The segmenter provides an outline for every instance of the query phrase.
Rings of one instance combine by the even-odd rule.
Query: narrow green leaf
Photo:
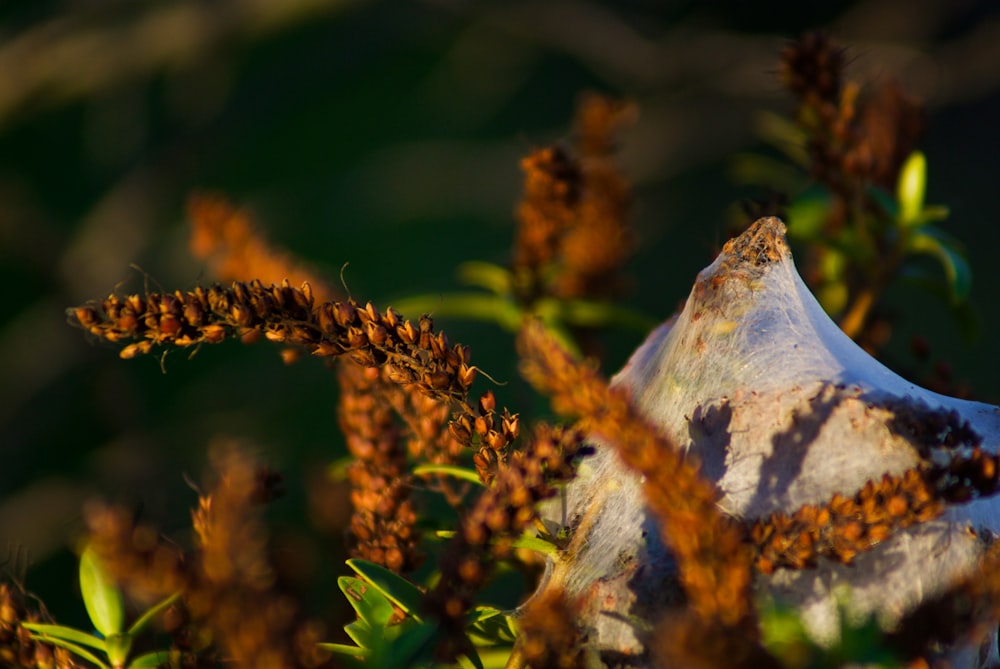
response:
[[[435,317],[468,319],[496,323],[508,331],[515,331],[519,328],[523,315],[521,309],[511,300],[485,293],[452,293],[448,294],[420,295],[406,298],[395,302],[395,308],[404,314],[432,313]]]
[[[558,552],[558,548],[551,542],[535,536],[523,535],[512,543],[515,548],[527,549],[539,552],[548,555],[554,555]]]
[[[106,645],[104,640],[80,630],[60,625],[40,623],[21,622],[21,626],[32,632],[42,635],[48,638],[55,638],[64,640],[93,648],[106,654]]]
[[[387,626],[393,614],[393,606],[386,597],[372,586],[359,578],[343,576],[338,579],[338,585],[360,618],[367,622],[373,630],[379,630]]]
[[[830,210],[831,196],[825,189],[809,188],[793,200],[786,208],[788,235],[794,239],[809,241],[815,241],[820,237]]]
[[[177,592],[167,597],[144,612],[129,628],[127,634],[133,638],[144,631],[147,626],[154,620],[156,616],[163,612],[179,599],[181,593]]]
[[[64,639],[32,634],[32,638],[48,644],[64,648],[76,655],[88,661],[102,669],[111,669],[108,664],[103,661],[84,647]]]
[[[139,656],[134,659],[128,665],[129,669],[150,669],[163,666],[169,664],[172,660],[172,651],[153,651]]]
[[[869,198],[875,201],[889,218],[898,221],[900,218],[900,205],[893,195],[877,186],[871,186],[865,191]]]
[[[344,627],[345,631],[352,640],[361,647],[366,648],[370,648],[376,641],[371,627],[366,620],[358,619],[349,624]]]
[[[910,227],[919,224],[924,204],[927,176],[927,163],[926,158],[922,152],[914,151],[907,159],[901,168],[897,185],[897,199],[900,205],[899,220],[903,226]]]
[[[793,161],[803,167],[807,167],[810,161],[806,147],[807,133],[797,124],[784,116],[771,112],[764,112],[756,115],[754,122],[754,129],[757,135],[783,152]]]
[[[465,660],[475,669],[485,669],[483,662],[475,648],[472,648],[470,652],[460,657],[459,664],[464,667],[466,665],[460,660]]]
[[[432,648],[439,628],[436,623],[429,622],[415,625],[405,630],[387,650],[386,667],[393,669],[407,669],[414,665],[414,661],[424,653]]]
[[[937,205],[929,205],[924,207],[920,215],[919,223],[922,225],[928,223],[937,222],[945,220],[950,216],[950,210],[947,206]]]
[[[122,594],[101,563],[93,549],[88,546],[80,557],[79,570],[80,587],[86,609],[93,625],[105,637],[121,632],[124,620],[124,604]]]
[[[508,664],[513,648],[508,645],[506,646],[494,647],[482,649],[477,649],[485,669],[504,669]]]
[[[472,640],[479,645],[496,645],[513,643],[517,636],[517,631],[509,615],[501,613],[501,615],[491,616],[467,625],[467,632]]]
[[[608,302],[578,299],[569,299],[543,298],[536,302],[535,313],[545,320],[557,320],[572,325],[586,327],[596,327],[613,326],[625,328],[645,333],[657,325],[657,321],[634,310]]]
[[[347,561],[347,565],[353,570],[365,581],[370,584],[405,612],[419,622],[421,618],[419,611],[422,603],[423,595],[415,585],[407,580],[382,566],[362,559],[352,559]]]
[[[503,611],[494,607],[480,605],[473,608],[471,611],[467,612],[465,621],[466,625],[470,625],[481,622],[499,615],[504,615]]]
[[[803,187],[804,177],[803,172],[787,161],[769,156],[753,153],[737,153],[730,159],[727,171],[732,180],[737,183],[745,185],[763,186],[778,192],[796,192]]]
[[[370,651],[367,649],[361,647],[335,643],[324,643],[316,644],[320,647],[331,652],[352,657],[365,657],[369,655]]]
[[[525,534],[513,541],[513,546],[516,548],[532,550],[548,555],[555,555],[558,551],[558,547],[552,542],[525,532]],[[436,530],[435,534],[438,538],[449,539],[455,536],[458,532],[451,530]]]
[[[413,469],[413,473],[418,476],[437,474],[444,475],[474,483],[482,486],[483,484],[475,470],[468,468],[454,465],[432,464],[418,466]]]
[[[507,268],[491,263],[480,261],[468,261],[459,265],[457,272],[459,280],[464,284],[483,288],[499,296],[510,296],[512,292],[513,280],[511,273]]]
[[[107,649],[107,656],[113,667],[122,667],[125,663],[131,650],[133,638],[127,634],[114,634],[106,637],[105,641]]]
[[[952,240],[944,233],[934,228],[928,226],[913,234],[909,239],[907,249],[912,253],[921,253],[931,255],[937,259],[943,268],[951,290],[952,301],[960,302],[966,299],[971,289],[972,275],[971,269],[963,254],[959,251]]]

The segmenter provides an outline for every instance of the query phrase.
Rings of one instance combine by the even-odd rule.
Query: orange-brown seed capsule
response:
[[[90,327],[96,325],[99,321],[96,310],[90,307],[77,307],[73,312],[73,314],[78,323],[85,327]]]
[[[495,397],[492,391],[488,391],[482,395],[479,400],[479,411],[481,415],[485,415],[494,411],[496,406],[496,402]]]
[[[181,321],[175,316],[171,314],[165,314],[160,318],[159,327],[160,332],[166,337],[170,338],[174,337],[180,333],[182,326]]]
[[[204,338],[207,343],[218,343],[222,341],[226,338],[226,330],[224,326],[216,324],[212,324],[204,327],[202,331]]]

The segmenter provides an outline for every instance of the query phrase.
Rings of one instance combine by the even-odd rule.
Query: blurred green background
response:
[[[735,184],[730,171],[734,155],[761,147],[753,128],[761,111],[787,112],[793,103],[777,79],[777,57],[786,40],[809,28],[826,27],[851,51],[850,75],[863,82],[895,77],[927,104],[928,201],[953,208],[943,227],[965,241],[974,276],[973,299],[981,313],[978,338],[963,338],[944,306],[901,284],[887,296],[898,318],[887,363],[918,375],[908,351],[911,336],[920,333],[982,400],[1000,401],[997,290],[1000,282],[997,180],[1000,143],[1000,15],[994,2],[874,0],[806,5],[630,1],[525,2],[274,0],[158,1],[8,0],[0,5],[0,272],[4,307],[0,333],[0,560],[69,623],[82,620],[82,607],[73,603],[73,540],[81,531],[80,508],[92,496],[122,501],[182,539],[204,470],[206,446],[222,434],[252,441],[287,476],[289,495],[274,510],[291,568],[305,583],[343,573],[336,528],[325,540],[305,528],[309,507],[304,483],[344,453],[335,418],[336,380],[324,366],[308,359],[286,368],[273,346],[234,344],[167,356],[121,362],[114,347],[93,344],[66,323],[65,308],[117,289],[190,288],[205,272],[187,253],[183,203],[194,189],[218,190],[250,209],[271,240],[323,269],[335,285],[341,272],[353,296],[385,307],[404,295],[455,290],[454,268],[465,259],[507,262],[521,178],[517,160],[531,149],[566,135],[577,95],[591,89],[637,101],[641,119],[621,134],[620,166],[635,186],[638,250],[630,267],[635,286],[627,304],[661,320],[671,314],[725,238],[736,201],[761,194]],[[510,338],[489,325],[438,320],[437,325],[473,348],[474,361],[500,381],[517,379]],[[605,370],[612,373],[642,337],[625,331],[609,338]],[[501,403],[523,407],[521,385],[496,388]]]

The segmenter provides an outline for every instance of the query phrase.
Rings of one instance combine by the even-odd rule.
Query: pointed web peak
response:
[[[778,217],[765,217],[757,220],[747,230],[737,237],[727,242],[723,248],[723,255],[729,255],[732,262],[760,267],[776,262],[790,256],[785,234],[787,228]]]

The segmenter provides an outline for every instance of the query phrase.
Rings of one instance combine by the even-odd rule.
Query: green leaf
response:
[[[60,639],[93,648],[106,654],[106,645],[104,640],[80,630],[60,625],[40,623],[21,622],[21,626],[36,634],[44,636],[51,639]]]
[[[645,333],[658,324],[656,320],[631,309],[608,302],[578,299],[542,298],[536,302],[534,313],[547,322],[558,321],[572,325],[584,327],[594,327],[617,326]]]
[[[932,222],[936,222],[946,220],[950,215],[950,211],[948,207],[939,205],[930,205],[924,207],[919,218],[919,224],[921,225]]]
[[[325,642],[317,644],[319,647],[337,654],[353,657],[365,657],[369,655],[370,651],[361,647],[335,643],[328,643]]]
[[[163,650],[146,653],[137,657],[128,665],[129,669],[135,669],[154,668],[169,664],[172,660],[172,651],[161,651]]]
[[[72,642],[59,638],[33,634],[32,637],[45,643],[63,648],[84,659],[95,665],[101,669],[111,669],[109,665],[85,648]]]
[[[513,542],[513,547],[521,549],[527,549],[539,552],[548,555],[554,555],[558,552],[558,548],[554,543],[536,536],[526,535],[521,536]]]
[[[898,221],[900,218],[900,207],[898,201],[889,193],[877,186],[870,186],[866,191],[867,196],[878,204],[886,215],[893,220]]]
[[[408,669],[420,655],[432,648],[439,628],[437,623],[429,622],[410,626],[404,630],[395,641],[387,650],[388,654],[384,666],[391,668]]]
[[[897,198],[900,208],[898,220],[904,227],[910,227],[920,224],[924,204],[927,176],[927,163],[926,158],[922,152],[914,151],[907,159],[901,168],[897,185]]]
[[[122,593],[104,568],[95,552],[89,545],[80,557],[79,570],[80,587],[86,609],[93,625],[105,637],[121,633],[124,620],[124,605]]]
[[[470,611],[466,613],[465,625],[472,625],[489,619],[499,615],[504,615],[503,611],[491,606],[480,605],[475,607]]]
[[[483,484],[477,472],[472,469],[454,465],[431,464],[418,466],[413,469],[413,474],[419,476],[437,474],[444,475],[474,483],[482,486]]]
[[[500,615],[490,616],[467,625],[467,631],[471,639],[479,645],[496,645],[513,643],[517,636],[517,629],[510,616],[501,611]]]
[[[508,664],[513,649],[511,645],[493,648],[477,649],[479,655],[483,663],[484,669],[504,669]]]
[[[464,284],[483,288],[499,296],[510,296],[513,291],[513,278],[511,273],[507,268],[491,263],[480,261],[469,261],[459,265],[457,272],[459,280]]]
[[[529,529],[529,532],[524,534],[512,542],[513,548],[533,550],[548,555],[554,555],[558,552],[558,548],[553,542],[531,534]],[[435,534],[438,538],[449,539],[455,536],[457,532],[453,530],[436,530]]]
[[[754,120],[754,129],[757,135],[783,152],[794,162],[803,167],[807,167],[810,161],[806,147],[807,136],[804,130],[797,124],[784,116],[771,112],[764,112],[757,115]]]
[[[373,630],[380,630],[388,625],[394,610],[392,605],[386,596],[361,579],[348,576],[338,577],[338,585],[360,618],[369,624]]]
[[[790,238],[806,241],[817,242],[821,236],[830,210],[831,196],[825,189],[809,188],[793,200],[786,208],[788,234]]]
[[[963,254],[959,251],[954,240],[941,231],[929,226],[919,230],[909,237],[906,249],[911,253],[931,255],[937,259],[944,270],[951,292],[952,301],[959,302],[964,301],[968,296],[971,289],[972,275],[971,269]]]
[[[778,192],[795,192],[802,188],[804,183],[804,176],[802,172],[789,162],[772,157],[753,153],[737,153],[730,160],[727,171],[732,180],[737,183],[747,185],[763,186]]]
[[[466,665],[461,660],[465,660],[469,665],[475,669],[485,669],[483,662],[475,648],[472,648],[470,652],[459,657],[459,666],[465,667]]]
[[[347,565],[359,575],[362,579],[384,595],[406,613],[418,621],[422,620],[419,611],[424,596],[415,585],[407,580],[382,566],[362,559],[352,559],[347,561]]]
[[[447,294],[421,295],[405,298],[395,302],[395,308],[404,314],[431,313],[436,317],[465,319],[496,323],[508,331],[516,331],[520,326],[523,315],[522,311],[512,300],[485,293],[452,293]]]
[[[130,637],[134,637],[141,633],[154,620],[156,616],[163,612],[179,599],[181,593],[177,592],[146,610],[129,628],[127,633]]]
[[[133,638],[127,634],[114,634],[106,637],[107,656],[113,667],[123,667],[131,650]]]
[[[381,641],[381,636],[375,638],[372,628],[367,621],[359,619],[352,622],[344,627],[345,631],[352,640],[360,647],[369,649]]]

